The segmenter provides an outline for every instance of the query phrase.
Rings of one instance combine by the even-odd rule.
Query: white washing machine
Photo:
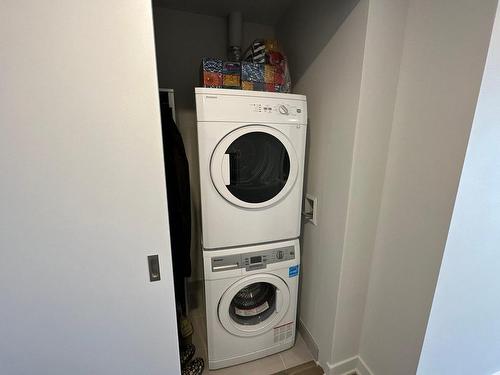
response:
[[[277,243],[243,247],[236,249],[203,252],[204,259],[205,291],[209,369],[216,369],[250,361],[288,349],[294,345],[296,328],[297,296],[299,284],[300,253],[298,240],[291,240]]]
[[[307,116],[306,98],[302,95],[203,88],[196,88],[196,97],[201,199],[203,249],[208,250],[297,238],[300,233],[304,162]]]

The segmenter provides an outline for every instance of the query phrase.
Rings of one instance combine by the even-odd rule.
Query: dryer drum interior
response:
[[[229,155],[230,165],[230,183],[227,187],[230,192],[237,198],[249,203],[259,203],[267,201],[277,195],[285,186],[289,176],[290,170],[290,159],[287,151],[284,145],[274,136],[264,132],[256,131],[244,134],[235,140],[225,152]]]
[[[276,306],[276,287],[271,284],[264,282],[257,282],[249,285],[239,291],[233,298],[230,305],[230,317],[236,322],[243,325],[255,325],[269,318],[275,310]]]

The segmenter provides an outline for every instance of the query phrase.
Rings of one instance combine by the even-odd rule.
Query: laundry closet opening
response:
[[[350,117],[351,97],[358,76],[335,71],[345,61],[357,73],[358,63],[347,50],[363,51],[357,38],[344,41],[337,52],[340,60],[331,65],[315,65],[347,18],[355,17],[348,33],[363,29],[365,7],[356,7],[358,1],[330,2],[315,0],[306,4],[299,0],[261,1],[237,1],[187,2],[175,0],[156,0],[153,7],[159,90],[164,90],[162,108],[178,134],[172,150],[164,149],[166,161],[187,160],[186,166],[172,175],[167,169],[167,189],[174,191],[169,203],[174,272],[177,296],[181,349],[195,344],[195,357],[203,358],[205,372],[229,366],[235,373],[243,371],[246,361],[255,365],[278,358],[276,370],[263,368],[262,373],[274,373],[318,358],[325,368],[330,356],[333,330],[332,319],[321,311],[335,311],[334,298],[339,282],[339,253],[333,238],[339,238],[345,215],[344,205],[345,179],[350,166],[346,157],[352,144],[353,128],[339,129]],[[314,100],[315,114],[331,113],[336,125],[330,128],[325,121],[315,123],[312,180],[307,192],[304,186],[308,179],[310,94]],[[330,96],[324,82],[334,89],[338,84],[345,88],[346,106],[334,109],[321,98]],[[318,227],[318,201],[327,208],[325,219],[333,227]],[[315,212],[301,213],[306,191],[315,202]],[[319,183],[333,192],[319,201]],[[189,213],[179,194],[189,194]],[[316,236],[324,237],[322,249],[316,242]],[[325,358],[318,357],[320,346]],[[181,183],[178,176],[190,179]]]
[[[153,1],[158,78],[159,83],[173,264],[181,352],[194,349],[194,358],[202,358],[205,373],[227,366],[236,373],[243,371],[246,361],[262,367],[262,374],[278,372],[259,359],[274,355],[279,371],[314,359],[298,330],[298,301],[301,251],[300,242],[307,128],[307,98],[292,92],[292,61],[288,59],[286,43],[277,36],[277,26],[294,4],[291,0],[252,3],[244,1],[233,2],[189,3],[173,0]],[[285,363],[280,357],[292,356],[298,360]]]

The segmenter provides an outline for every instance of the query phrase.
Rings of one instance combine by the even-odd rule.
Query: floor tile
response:
[[[289,368],[272,375],[324,375],[324,371],[317,365],[315,361],[310,361],[308,362],[292,368]]]
[[[286,368],[294,367],[306,362],[313,360],[313,358],[306,345],[300,334],[297,333],[296,343],[292,348],[286,351],[280,353]]]
[[[284,370],[285,368],[279,354],[275,354],[267,357],[235,366],[224,368],[224,369],[208,371],[204,372],[204,374],[217,375],[269,375]]]

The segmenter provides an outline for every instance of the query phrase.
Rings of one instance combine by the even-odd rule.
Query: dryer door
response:
[[[298,169],[298,160],[293,146],[285,135],[272,127],[260,125],[249,125],[234,130],[221,140],[215,149],[211,161],[211,175],[213,183],[220,194],[231,203],[244,208],[261,208],[272,205],[285,197],[292,188],[296,180]]]
[[[288,310],[290,305],[290,292],[288,287],[284,281],[279,277],[271,274],[255,274],[240,280],[229,287],[223,295],[219,303],[218,312],[220,322],[226,330],[235,335],[249,337],[261,334],[270,330],[281,321]]]

